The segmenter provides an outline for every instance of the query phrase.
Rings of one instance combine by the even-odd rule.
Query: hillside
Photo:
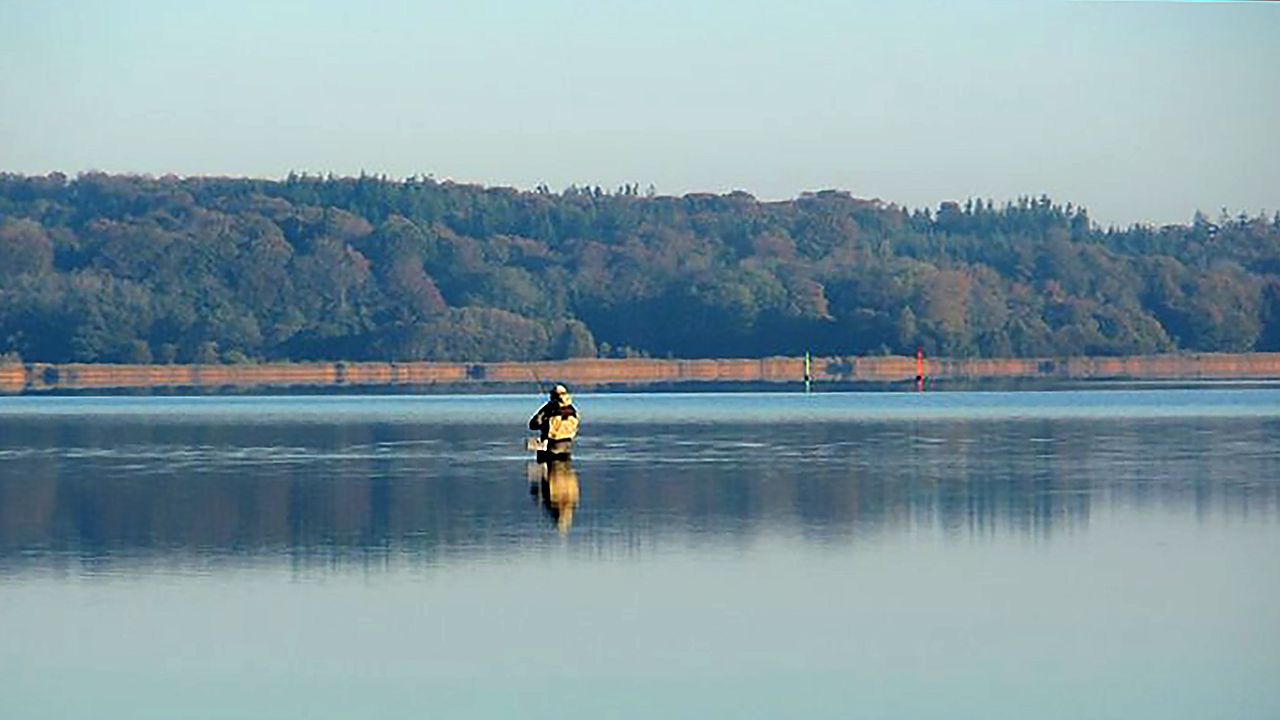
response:
[[[1102,229],[1081,208],[1028,197],[1003,204],[974,200],[917,211],[830,190],[782,202],[762,202],[745,193],[653,196],[636,187],[522,191],[413,179],[292,176],[284,180],[115,176],[93,173],[77,177],[0,175],[0,353],[41,362],[239,362],[257,360],[527,360],[587,356],[746,357],[926,352],[957,357],[1119,355],[1183,350],[1237,352],[1280,349],[1280,217],[1196,217],[1189,225]]]

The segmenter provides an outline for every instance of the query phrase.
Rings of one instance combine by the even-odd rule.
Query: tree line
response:
[[[575,186],[559,192],[465,185],[436,179],[292,175],[282,180],[90,174],[0,175],[0,355],[29,361],[167,363],[293,360],[490,361],[606,356],[719,357],[928,353],[958,357],[1116,355],[1187,351],[1280,350],[1280,217],[1196,214],[1189,224],[1101,228],[1078,206],[1029,196],[998,205],[979,199],[914,210],[837,191],[808,192],[792,200],[765,203],[744,192],[659,196],[630,185],[613,191]]]

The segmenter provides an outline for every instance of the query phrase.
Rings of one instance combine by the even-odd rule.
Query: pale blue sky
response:
[[[1034,193],[1083,204],[1103,223],[1186,222],[1196,209],[1255,212],[1280,210],[1280,3],[1028,2],[924,2],[657,0],[620,6],[602,2],[245,0],[176,3],[169,0],[0,0],[0,172],[101,171],[281,177],[289,172],[419,174],[490,185],[537,186],[652,184],[663,194],[742,189],[768,200],[831,187],[916,207],[975,196],[1003,200]]]

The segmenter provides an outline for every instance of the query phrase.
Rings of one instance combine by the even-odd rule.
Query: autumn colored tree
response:
[[[1196,213],[1187,225],[1099,228],[1081,207],[1028,196],[1003,203],[973,197],[915,211],[829,189],[788,201],[764,202],[744,192],[666,197],[630,184],[610,193],[592,185],[527,192],[416,178],[290,176],[283,180],[153,177],[89,173],[74,177],[0,174],[0,354],[32,361],[219,362],[284,359],[430,359],[467,361],[637,355],[684,357],[894,353],[969,356],[1055,356],[1194,351],[1280,350],[1280,217]]]

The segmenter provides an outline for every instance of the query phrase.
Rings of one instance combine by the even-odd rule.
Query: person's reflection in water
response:
[[[531,489],[561,533],[566,533],[572,524],[575,509],[579,502],[580,490],[577,476],[569,456],[551,456],[537,464],[538,473]]]

